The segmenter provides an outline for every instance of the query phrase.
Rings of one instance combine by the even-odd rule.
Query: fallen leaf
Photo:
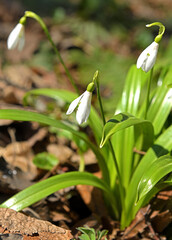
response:
[[[68,161],[71,156],[72,156],[73,152],[69,147],[62,145],[53,144],[49,144],[47,147],[47,151],[57,157],[58,160],[59,158],[60,163],[64,163]]]
[[[36,219],[26,216],[23,214],[15,211],[11,209],[8,209],[0,208],[0,226],[2,227],[1,232],[2,234],[2,230],[6,233],[15,233],[23,235],[23,239],[27,239],[54,240],[70,240],[72,237],[70,231],[56,226],[47,221],[40,220]],[[32,237],[34,238],[27,238],[28,236]]]

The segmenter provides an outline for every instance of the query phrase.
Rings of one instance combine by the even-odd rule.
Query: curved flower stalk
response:
[[[147,26],[145,27],[157,26],[155,25],[159,26],[159,33],[155,38],[153,42],[141,53],[137,61],[137,65],[136,63],[138,69],[141,68],[142,68],[143,71],[147,72],[152,69],[156,61],[159,46],[159,42],[160,42],[165,31],[165,28],[163,24],[159,22],[155,22],[155,23],[145,25]]]
[[[82,123],[87,121],[88,118],[90,113],[91,107],[92,92],[94,89],[94,84],[93,82],[89,84],[86,91],[81,95],[73,101],[72,102],[69,107],[66,113],[67,115],[71,114],[77,107],[76,117],[76,121],[77,119],[78,124],[82,124]]]
[[[22,17],[19,22],[12,31],[9,36],[7,40],[7,46],[9,50],[13,49],[18,48],[18,49],[20,52],[23,48],[25,43],[25,29],[24,24],[25,26],[26,18],[24,17]]]

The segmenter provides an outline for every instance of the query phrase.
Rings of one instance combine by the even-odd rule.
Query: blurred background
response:
[[[112,115],[114,112],[116,104],[120,97],[127,72],[132,64],[135,64],[141,51],[151,43],[158,32],[158,27],[147,28],[144,26],[148,23],[159,21],[163,23],[167,28],[160,46],[157,62],[157,66],[162,66],[172,60],[172,42],[171,38],[172,26],[172,0],[79,0],[39,0],[35,1],[31,0],[0,0],[0,74],[8,81],[15,85],[28,89],[36,87],[45,87],[73,89],[68,80],[63,69],[54,53],[41,28],[37,22],[32,19],[27,19],[26,30],[26,44],[22,52],[17,52],[17,50],[7,51],[6,42],[8,35],[18,22],[20,18],[26,10],[34,11],[42,17],[46,23],[52,37],[70,71],[81,91],[84,91],[87,83],[92,80],[93,73],[98,69],[100,73],[101,92],[104,99],[104,103],[107,114]],[[10,103],[10,97],[15,98],[19,98],[19,96],[11,96],[8,91],[7,97],[3,96]],[[1,90],[1,94],[6,94]]]

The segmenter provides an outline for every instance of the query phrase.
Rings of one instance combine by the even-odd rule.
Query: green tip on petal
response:
[[[92,83],[88,84],[87,89],[88,92],[93,92],[93,91],[95,87],[95,86],[94,82],[90,82]]]
[[[23,16],[19,21],[20,24],[25,25],[26,23],[26,16]]]

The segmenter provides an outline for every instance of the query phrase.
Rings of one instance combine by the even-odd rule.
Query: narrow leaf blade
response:
[[[159,158],[151,164],[149,168],[143,175],[139,182],[137,192],[137,202],[145,196],[156,184],[159,181],[165,176],[169,173],[172,172],[172,157],[168,155],[167,155]]]
[[[24,110],[10,109],[0,109],[0,119],[7,119],[21,121],[35,121],[39,123],[51,126],[65,130],[66,130],[72,133],[87,143],[87,144],[92,150],[95,154],[96,155],[99,162],[99,165],[102,171],[104,179],[106,179],[107,183],[109,180],[109,176],[107,166],[105,162],[105,160],[103,156],[100,152],[98,148],[91,142],[87,136],[74,129],[61,121],[57,120],[45,115],[34,112]]]
[[[54,176],[42,181],[35,184],[29,187],[18,193],[0,205],[0,207],[15,209],[13,210],[19,211],[26,207],[27,207],[36,202],[58,190],[71,186],[74,186],[78,184],[87,185],[91,185],[99,188],[109,194],[108,189],[104,181],[98,178],[92,174],[84,172],[70,172],[63,174]]]

